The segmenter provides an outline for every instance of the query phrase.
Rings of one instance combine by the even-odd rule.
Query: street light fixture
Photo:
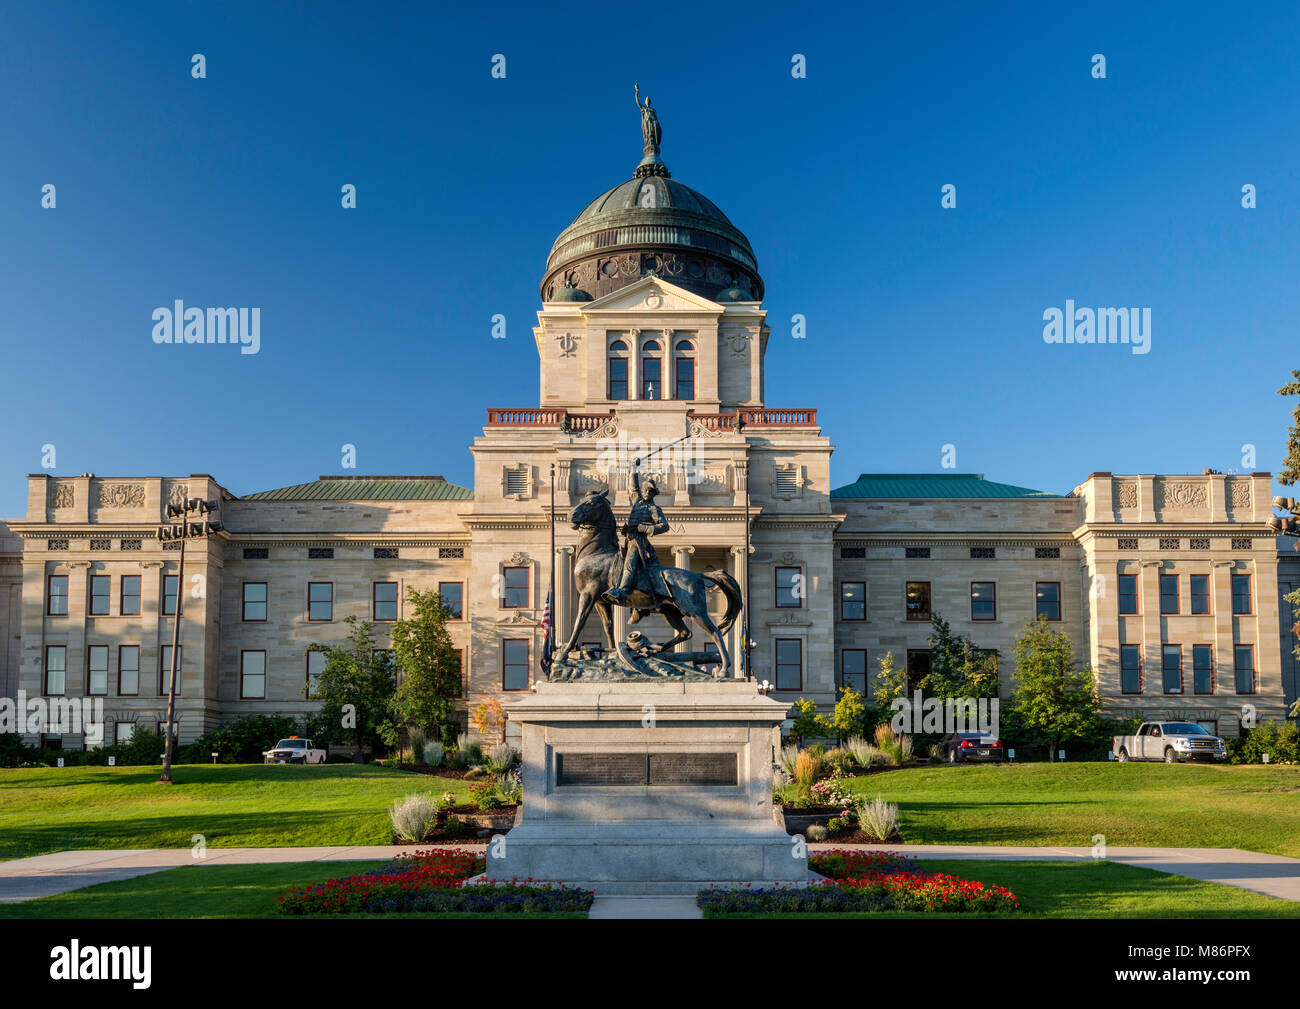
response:
[[[165,746],[160,784],[172,784],[171,769],[174,752],[175,699],[180,647],[179,637],[183,609],[185,544],[188,539],[202,539],[222,529],[222,524],[205,517],[200,521],[190,521],[191,516],[206,516],[219,509],[219,501],[190,498],[183,502],[166,505],[166,518],[176,521],[158,528],[157,539],[164,542],[179,542],[180,553],[177,576],[172,649],[169,679],[167,716],[164,726]]]

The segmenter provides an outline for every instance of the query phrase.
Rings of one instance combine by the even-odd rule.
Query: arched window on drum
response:
[[[663,363],[661,345],[657,340],[649,340],[642,346],[641,377],[641,399],[646,400],[659,400],[663,398],[662,368]]]
[[[608,399],[613,400],[628,400],[628,348],[626,343],[621,340],[616,340],[609,346],[608,355]]]
[[[682,340],[676,344],[674,354],[674,372],[675,378],[674,399],[681,401],[686,401],[695,399],[696,375],[696,366],[694,346],[690,341]]]

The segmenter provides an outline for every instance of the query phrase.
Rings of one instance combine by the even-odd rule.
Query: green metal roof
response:
[[[442,501],[469,500],[473,499],[473,491],[447,482],[440,476],[322,476],[316,481],[244,495],[242,500],[287,501],[315,501],[348,500],[371,501],[399,500]]]
[[[1062,495],[986,480],[983,474],[942,473],[938,474],[861,474],[855,482],[831,491],[831,498],[1055,498]]]

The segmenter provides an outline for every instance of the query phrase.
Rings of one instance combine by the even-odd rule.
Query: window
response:
[[[627,354],[627,346],[622,340],[613,342],[609,348],[608,373],[608,399],[613,400],[628,400],[628,360],[626,356],[617,356]]]
[[[646,400],[658,400],[662,398],[662,359],[659,355],[661,347],[658,342],[653,340],[646,343],[642,348],[643,356],[641,366],[641,399]]]
[[[930,650],[926,649],[909,649],[906,655],[907,689],[909,693],[920,688],[922,682],[930,675],[932,667]]]
[[[1192,574],[1190,578],[1190,598],[1192,614],[1210,614],[1210,606],[1209,575]]]
[[[777,567],[775,573],[775,605],[779,608],[800,608],[803,595],[803,580],[800,567]]]
[[[841,608],[840,619],[847,621],[860,621],[865,619],[865,582],[843,582],[841,586]]]
[[[108,615],[110,611],[111,577],[107,575],[91,575],[90,583],[89,616]]]
[[[528,567],[519,566],[503,568],[501,607],[506,608],[525,608],[529,606],[530,592],[530,572]]]
[[[996,556],[996,549],[991,547],[973,547],[969,548],[969,559],[994,559]]]
[[[1134,551],[1138,549],[1138,542],[1137,538],[1119,538],[1117,541],[1117,550],[1129,550]]]
[[[676,344],[675,351],[675,387],[674,398],[678,400],[693,400],[695,396],[695,365],[693,345],[688,341],[681,341]]]
[[[705,642],[704,647],[705,653],[717,657],[718,661],[714,662],[705,663],[699,666],[700,669],[711,674],[716,672],[721,664],[721,655],[716,645],[712,642]]]
[[[161,648],[160,653],[159,682],[159,696],[168,696],[171,673],[172,659],[172,646],[166,645]],[[183,677],[183,647],[177,657],[176,688],[176,695],[180,697]]]
[[[1176,537],[1169,538],[1167,537],[1162,537],[1158,539],[1158,548],[1162,551],[1176,551],[1180,549],[1180,539]]]
[[[456,649],[459,688],[456,696],[463,699],[466,695],[466,680],[464,672],[464,653],[463,649]]]
[[[1167,645],[1162,646],[1162,662],[1163,690],[1165,694],[1183,694],[1182,673],[1182,645]]]
[[[46,611],[48,615],[67,615],[68,609],[68,575],[50,575],[47,582],[47,607]]]
[[[1252,614],[1251,583],[1249,574],[1232,574],[1231,580],[1233,614]]]
[[[1194,694],[1210,694],[1214,693],[1213,682],[1213,672],[1212,647],[1208,645],[1193,645]]]
[[[47,646],[45,652],[45,694],[53,696],[63,695],[66,691],[66,646]]]
[[[776,690],[795,690],[802,689],[802,640],[795,638],[778,638],[775,642]]]
[[[121,577],[120,590],[120,614],[125,615],[138,615],[141,611],[141,577],[137,575],[125,575]]]
[[[1180,612],[1179,585],[1179,577],[1175,574],[1161,574],[1159,578],[1160,600],[1160,611],[1162,615],[1176,615]]]
[[[266,651],[256,651],[241,651],[240,658],[241,665],[240,694],[241,698],[252,699],[265,698],[266,664]]]
[[[119,653],[117,695],[122,696],[136,696],[139,692],[139,646],[119,646]]]
[[[330,547],[320,547],[316,548],[308,548],[308,559],[333,559],[334,555],[334,548]]]
[[[1035,550],[1035,559],[1058,559],[1060,556],[1060,547],[1037,547]]]
[[[373,559],[399,559],[399,548],[379,547],[374,547],[372,553]]]
[[[1253,658],[1253,645],[1234,645],[1234,657],[1235,689],[1237,694],[1253,694],[1255,690],[1255,678]]]
[[[86,694],[91,695],[106,695],[108,680],[108,645],[93,645],[88,647],[87,678],[87,687]]]
[[[114,727],[114,744],[123,744],[129,742],[133,736],[136,726],[136,722],[115,722]]]
[[[242,552],[244,560],[259,559],[269,559],[269,548],[257,548],[245,547]]]
[[[865,698],[867,689],[866,681],[867,663],[867,651],[862,649],[846,649],[842,651],[841,666],[841,686],[854,690]]]
[[[992,582],[972,582],[970,587],[971,621],[991,621],[996,619],[996,585]]]
[[[865,559],[866,551],[864,547],[841,547],[840,554],[841,559]]]
[[[306,695],[308,699],[314,699],[316,695],[316,687],[317,681],[327,664],[327,657],[324,652],[312,651],[307,653],[306,672]]]
[[[242,620],[247,621],[265,621],[267,617],[267,582],[245,582],[242,589]]]
[[[177,575],[165,575],[163,586],[162,615],[175,615],[177,602]]]
[[[931,549],[928,547],[907,547],[905,550],[905,558],[910,559],[927,559],[931,557]]]
[[[167,732],[167,725],[166,721],[161,719],[156,721],[156,731],[158,736],[164,740],[164,746]],[[173,722],[171,726],[170,734],[172,743],[174,747],[178,741],[179,729],[179,723]]]
[[[398,614],[398,585],[394,582],[377,582],[373,584],[372,597],[373,620],[378,621],[396,621]]]
[[[931,599],[930,582],[907,582],[905,602],[906,608],[906,619],[910,621],[929,621],[931,617]]]
[[[308,584],[308,620],[314,622],[326,622],[332,620],[333,602],[333,588],[332,583],[313,582]]]
[[[1118,576],[1119,606],[1119,615],[1135,615],[1139,613],[1139,583],[1138,576],[1133,574],[1122,574]]]
[[[1141,654],[1139,645],[1120,645],[1121,663],[1121,683],[1122,693],[1129,694],[1140,694],[1142,690],[1142,677]]]
[[[502,642],[502,690],[527,690],[529,683],[529,641],[522,639],[507,639]]]
[[[1050,621],[1060,621],[1061,615],[1060,582],[1038,582],[1036,586],[1036,616],[1045,618]]]
[[[527,465],[508,466],[504,470],[504,496],[517,496],[521,498],[529,496],[530,477],[531,473],[530,469]]]
[[[443,605],[449,608],[452,614],[449,619],[463,619],[463,582],[440,582],[437,587]]]

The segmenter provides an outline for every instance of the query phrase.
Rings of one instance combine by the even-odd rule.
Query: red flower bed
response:
[[[917,910],[946,912],[1019,910],[1018,897],[1005,887],[966,880],[948,874],[920,872],[913,860],[887,852],[834,849],[809,856],[809,867],[830,878],[832,885],[886,898],[891,906],[900,910]]]

